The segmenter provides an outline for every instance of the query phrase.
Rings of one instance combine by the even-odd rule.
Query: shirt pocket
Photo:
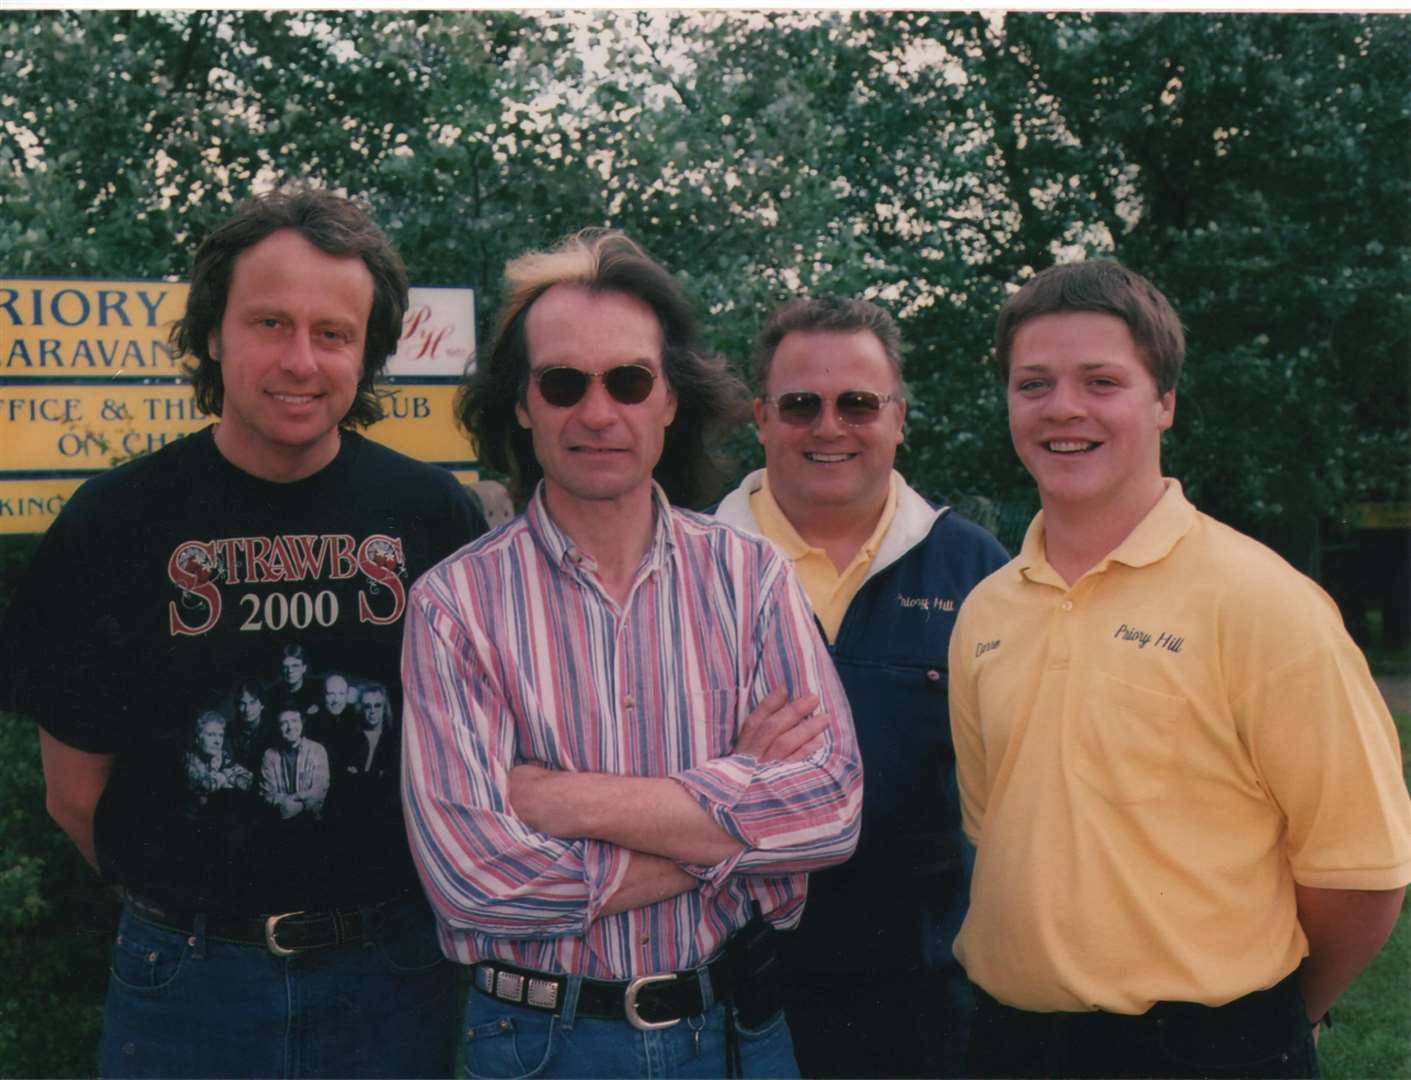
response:
[[[1172,783],[1177,733],[1191,710],[1188,701],[1181,697],[1127,683],[1101,672],[1082,713],[1074,768],[1083,781],[1110,802],[1121,806],[1164,798]]]

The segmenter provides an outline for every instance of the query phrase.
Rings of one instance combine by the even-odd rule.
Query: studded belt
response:
[[[706,967],[695,970],[644,976],[624,982],[583,978],[579,991],[576,1014],[593,1017],[626,1020],[632,1027],[645,1031],[671,1027],[685,1018],[705,1012],[708,980],[711,1001],[729,1000],[731,989],[728,968],[722,955]],[[485,961],[473,966],[473,985],[481,993],[500,1000],[557,1014],[561,1012],[569,977],[526,969],[496,961]]]

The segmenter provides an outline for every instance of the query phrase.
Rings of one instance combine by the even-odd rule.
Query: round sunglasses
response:
[[[843,422],[852,426],[863,426],[873,423],[879,416],[883,405],[888,402],[902,400],[899,396],[864,390],[849,390],[839,394],[834,402],[837,414]],[[762,399],[767,404],[774,404],[781,421],[792,426],[806,427],[815,423],[821,414],[824,400],[818,393],[809,391],[793,391]]]
[[[531,372],[543,399],[552,406],[566,408],[574,406],[586,395],[590,381],[600,378],[610,397],[622,404],[632,405],[644,402],[651,393],[657,376],[651,369],[639,364],[626,364],[613,367],[601,372],[589,372],[567,366],[554,366]]]

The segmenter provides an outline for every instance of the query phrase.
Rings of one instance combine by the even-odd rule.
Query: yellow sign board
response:
[[[139,380],[182,377],[185,369],[168,344],[169,329],[184,312],[189,286],[182,282],[96,281],[66,279],[0,279],[0,379],[60,380],[102,378]],[[402,379],[460,377],[474,356],[473,290],[419,285],[411,289],[400,345],[386,366],[385,375]]]
[[[46,530],[56,517],[66,501],[83,482],[83,478],[57,479],[46,478],[35,480],[0,480],[0,534],[38,533]]]
[[[166,341],[170,326],[184,312],[188,285],[159,282],[101,282],[55,279],[0,280],[0,376],[34,378],[71,378],[96,375],[127,379],[160,376],[180,376],[183,370]]]
[[[188,285],[176,282],[0,279],[0,533],[43,532],[83,478],[162,446],[213,421],[197,409],[182,365],[167,342],[171,325],[184,312]],[[391,383],[382,386],[386,417],[365,431],[367,436],[413,457],[444,464],[463,481],[475,480],[472,448],[453,417],[453,400],[461,374],[474,352],[473,293],[466,289],[414,288],[399,350],[386,367]]]
[[[115,386],[26,387],[0,384],[0,429],[6,432],[4,456],[9,472],[19,463],[24,471],[102,470],[158,448],[213,422],[196,408],[190,386],[123,384]],[[455,385],[399,386],[383,387],[386,418],[366,430],[369,437],[411,456],[427,461],[468,462],[471,456],[468,440],[456,427],[452,413]]]

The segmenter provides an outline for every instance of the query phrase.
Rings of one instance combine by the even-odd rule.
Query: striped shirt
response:
[[[863,776],[846,698],[793,573],[768,543],[701,516],[671,508],[655,485],[654,536],[621,608],[602,590],[592,562],[552,520],[538,491],[525,514],[447,559],[420,579],[410,594],[403,653],[405,711],[403,796],[412,850],[448,956],[465,964],[492,957],[538,970],[620,979],[695,967],[705,963],[748,918],[753,900],[777,926],[795,926],[802,913],[808,871],[845,860],[856,845]],[[507,797],[509,770],[524,761],[559,769],[676,779],[744,849],[715,866],[683,866],[701,885],[671,899],[612,915],[600,914],[628,868],[626,850],[605,841],[558,839],[533,830],[513,815]],[[762,697],[782,683],[792,698],[813,691],[834,721],[820,748],[801,762],[765,764],[730,752],[740,725]]]

